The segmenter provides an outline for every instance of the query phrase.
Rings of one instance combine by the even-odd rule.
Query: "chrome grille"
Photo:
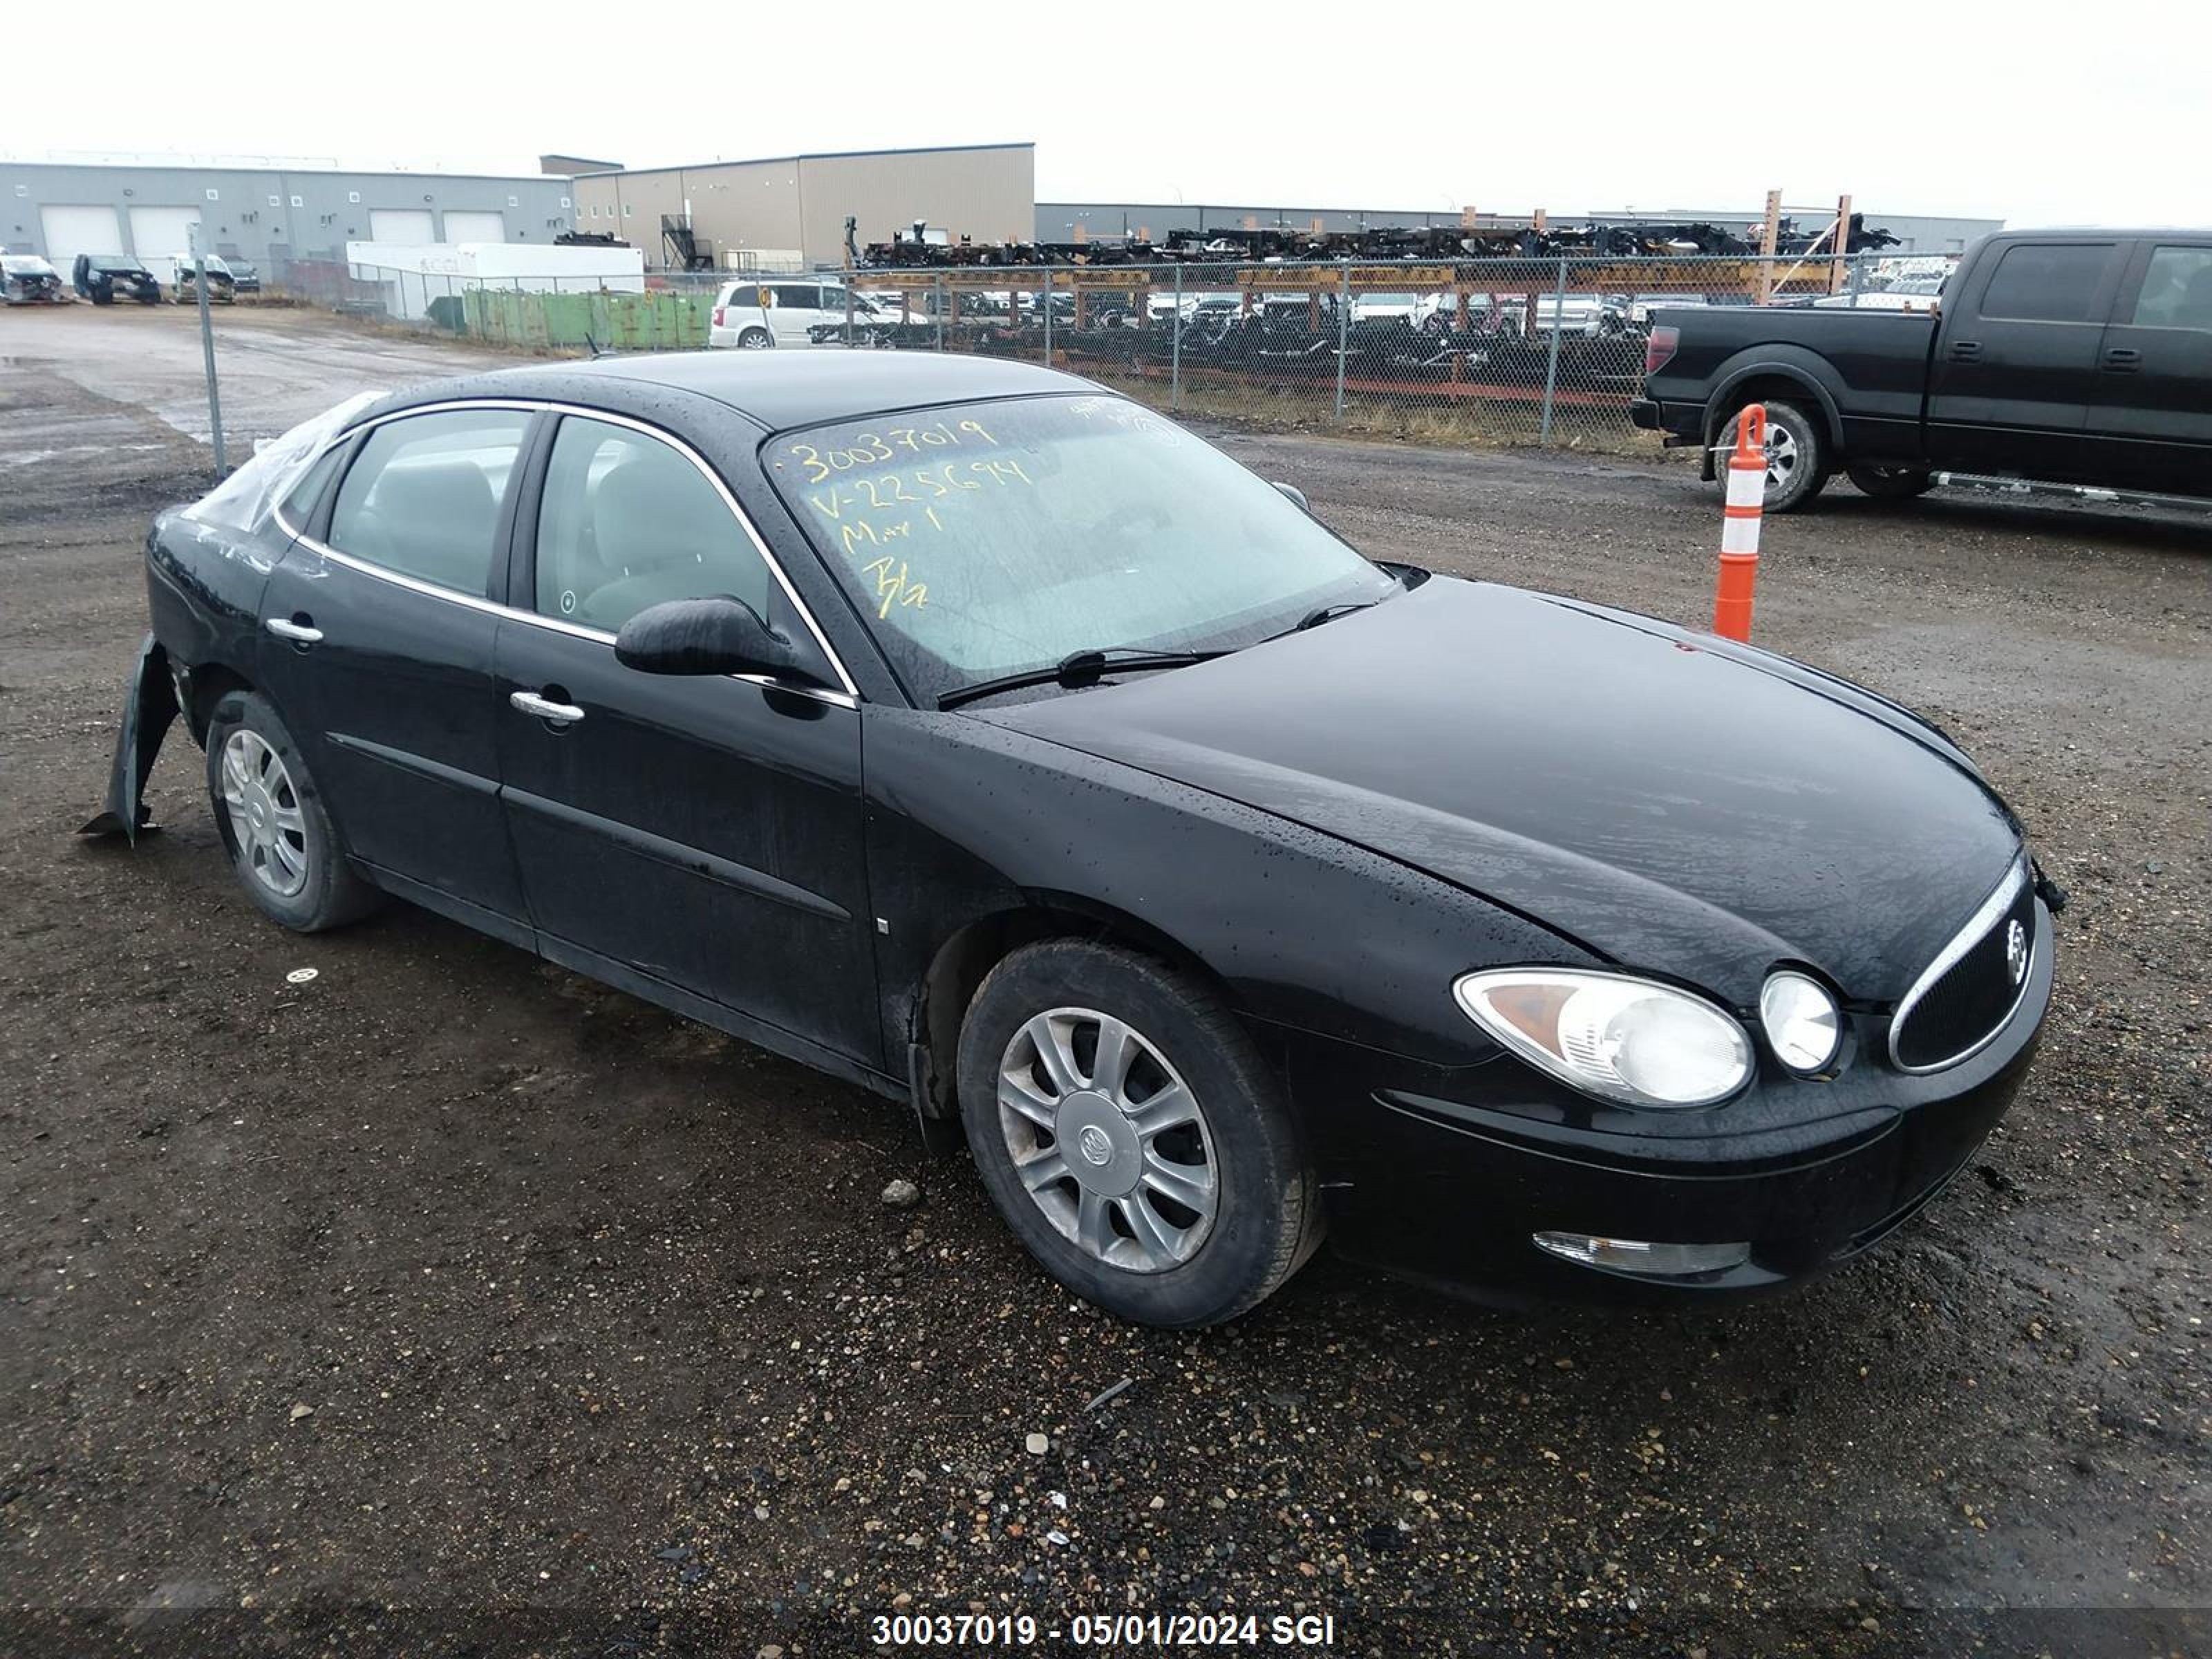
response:
[[[1901,1070],[1917,1073],[1939,1070],[1969,1058],[1995,1039],[2020,1005],[2033,972],[2036,931],[2033,894],[2024,858],[2015,865],[1905,994],[1891,1024],[1890,1047],[1893,1060]],[[2022,945],[2014,945],[2015,927]]]

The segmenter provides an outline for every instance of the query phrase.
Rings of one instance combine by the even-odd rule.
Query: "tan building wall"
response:
[[[921,150],[801,159],[802,246],[811,260],[836,262],[843,258],[844,221],[848,215],[857,219],[855,235],[860,246],[886,240],[921,219],[957,240],[964,235],[979,242],[1025,241],[1032,235],[1035,216],[1034,148],[1025,144],[983,149]]]
[[[669,256],[661,239],[661,216],[690,214],[695,234],[713,245],[719,263],[725,250],[799,250],[810,264],[836,264],[843,259],[844,218],[854,216],[860,244],[885,240],[920,219],[956,238],[969,235],[979,242],[1027,240],[1035,219],[1033,146],[1015,145],[817,155],[582,175],[573,181],[578,231],[615,234],[644,251],[648,266],[665,265]]]

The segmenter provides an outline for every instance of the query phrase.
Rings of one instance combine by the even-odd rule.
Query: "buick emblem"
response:
[[[1111,1139],[1104,1130],[1094,1124],[1085,1127],[1078,1136],[1078,1148],[1085,1160],[1094,1165],[1103,1166],[1110,1161],[1114,1150]]]
[[[2008,925],[2005,943],[2006,964],[2010,981],[2016,987],[2023,981],[2028,968],[2029,950],[2027,933],[2021,921],[2014,920]]]

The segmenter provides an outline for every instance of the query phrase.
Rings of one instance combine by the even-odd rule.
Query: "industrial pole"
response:
[[[221,416],[208,290],[204,225],[196,219],[190,227],[191,250],[194,262],[196,297],[204,352],[204,367],[216,479],[220,480],[228,471],[225,443]]]
[[[1567,258],[1560,256],[1554,292],[1554,307],[1540,420],[1540,445],[1547,446],[1550,444],[1561,343],[1565,328],[1565,302],[1567,273]]]
[[[1346,363],[1348,354],[1348,331],[1351,307],[1351,292],[1349,282],[1349,261],[1340,266],[1339,319],[1334,419],[1340,425],[1344,419]]]
[[[1171,338],[1171,380],[1170,409],[1180,409],[1180,362],[1183,315],[1183,268],[1179,262],[1175,268],[1175,296],[1173,332]]]

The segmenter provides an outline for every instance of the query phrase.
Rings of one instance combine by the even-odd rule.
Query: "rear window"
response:
[[[1984,317],[2000,319],[2060,322],[2103,320],[2092,315],[2100,284],[2114,252],[2113,244],[2019,245],[2006,248],[1985,291],[1980,308]]]

